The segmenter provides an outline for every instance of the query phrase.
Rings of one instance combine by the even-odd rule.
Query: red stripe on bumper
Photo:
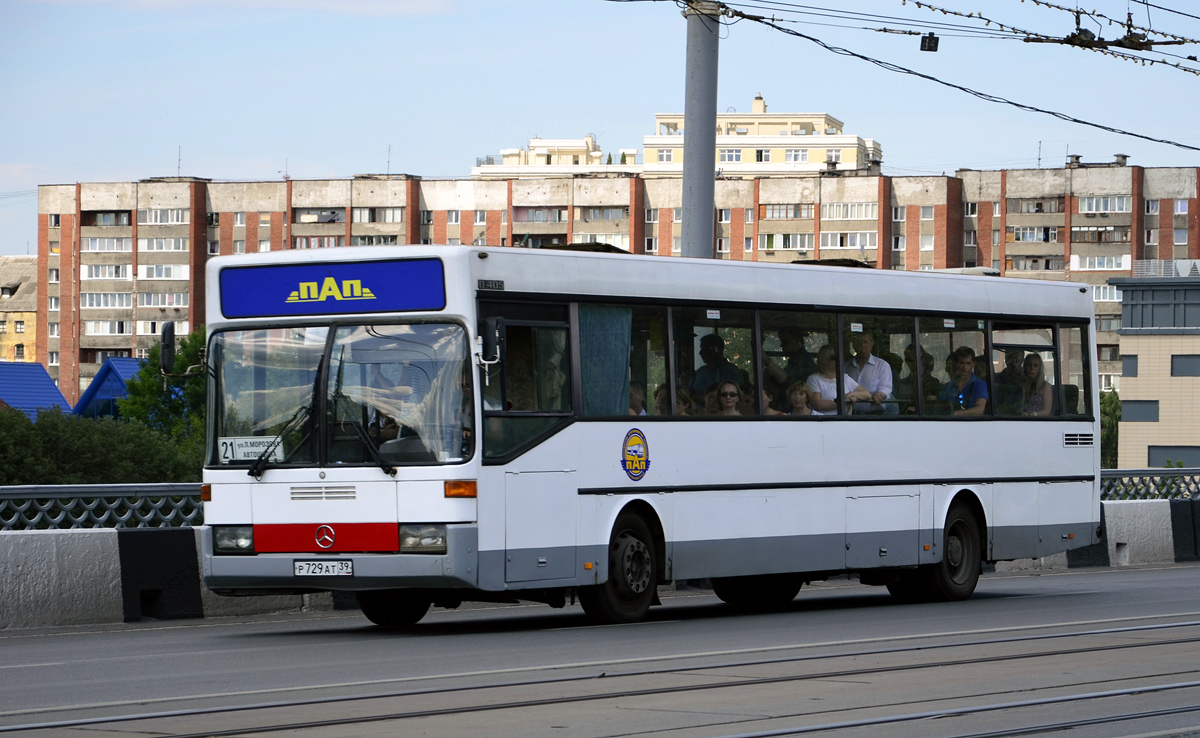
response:
[[[315,553],[372,552],[395,552],[399,550],[398,523],[311,523],[307,524],[276,524],[254,525],[254,548],[256,553],[285,553],[292,552]]]

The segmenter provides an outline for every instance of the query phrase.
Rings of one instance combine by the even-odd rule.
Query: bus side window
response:
[[[581,415],[589,417],[670,414],[669,401],[665,414],[655,401],[655,392],[660,397],[669,395],[657,390],[666,384],[666,313],[664,309],[609,305],[579,304],[580,373],[583,406]]]

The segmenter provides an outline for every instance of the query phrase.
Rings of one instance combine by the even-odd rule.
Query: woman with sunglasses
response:
[[[741,392],[737,384],[733,382],[726,381],[721,383],[718,387],[717,394],[717,407],[715,415],[724,416],[740,416],[739,404],[741,399]]]

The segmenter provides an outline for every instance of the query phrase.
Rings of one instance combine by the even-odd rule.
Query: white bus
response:
[[[433,606],[455,607],[463,601],[540,601],[557,607],[577,598],[589,616],[608,622],[636,622],[657,602],[657,585],[706,578],[724,602],[763,607],[791,602],[804,583],[848,571],[904,600],[969,598],[985,562],[1047,556],[1100,541],[1098,393],[1092,376],[1092,296],[1087,285],[926,273],[498,248],[408,245],[215,257],[207,266],[209,407],[203,542],[204,578],[212,590],[228,595],[349,590],[372,622],[397,629],[413,625]]]

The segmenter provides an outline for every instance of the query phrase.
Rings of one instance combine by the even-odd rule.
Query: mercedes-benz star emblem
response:
[[[316,529],[315,536],[315,541],[318,546],[323,549],[328,549],[333,546],[335,539],[335,533],[333,528],[328,525],[321,525]]]

